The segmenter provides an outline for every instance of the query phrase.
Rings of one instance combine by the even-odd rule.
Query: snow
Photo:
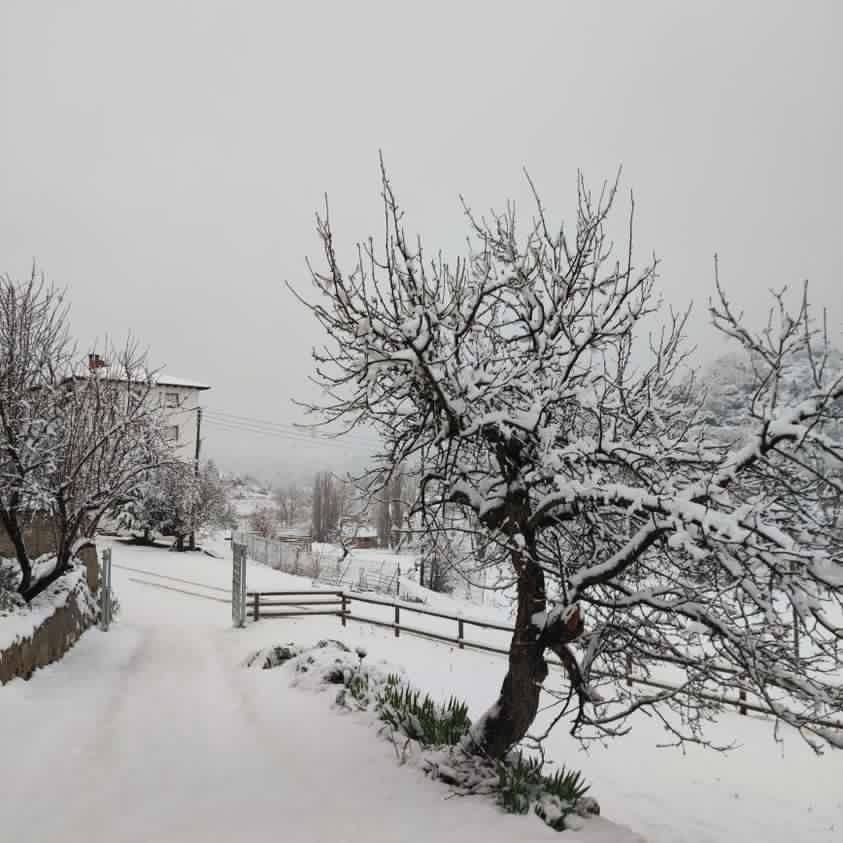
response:
[[[149,373],[139,371],[130,373],[133,381],[143,382],[147,381],[154,386],[187,388],[199,390],[208,390],[212,387],[195,380],[172,376],[162,371]],[[116,366],[106,366],[96,370],[99,377],[114,381],[125,381],[129,379],[129,373],[123,368]],[[90,376],[90,371],[86,365],[79,367],[76,371],[77,378]]]
[[[832,843],[843,831],[843,752],[816,757],[796,734],[783,730],[775,743],[770,721],[725,714],[710,728],[722,742],[736,737],[742,746],[726,756],[690,746],[685,753],[656,747],[667,738],[657,722],[640,716],[629,736],[584,752],[559,726],[549,741],[551,759],[582,770],[605,815],[561,837],[533,817],[505,816],[486,798],[448,799],[448,788],[396,763],[394,749],[361,717],[332,710],[332,696],[291,687],[285,670],[244,670],[243,659],[261,647],[292,641],[307,646],[322,638],[338,638],[351,648],[364,647],[373,663],[383,660],[403,667],[410,682],[440,698],[454,694],[466,700],[475,722],[494,700],[507,664],[505,658],[451,647],[354,623],[343,629],[335,617],[266,621],[234,631],[228,605],[141,583],[179,580],[205,583],[204,593],[222,598],[231,581],[230,560],[115,544],[114,585],[121,603],[121,617],[108,633],[90,630],[62,661],[37,672],[30,682],[15,680],[0,689],[1,793],[14,810],[3,813],[2,838],[8,840],[207,843],[237,840],[264,841],[477,841],[481,843],[557,840],[561,843],[732,843]],[[294,588],[306,581],[257,565],[248,566],[248,588]],[[47,780],[63,783],[40,800]],[[545,711],[536,731],[556,712]]]
[[[78,588],[85,579],[85,569],[79,568],[52,584],[33,599],[29,605],[16,606],[10,610],[0,609],[0,653],[21,640],[30,638],[39,627],[61,607],[66,604],[68,595],[78,589],[77,600],[84,600],[87,589]],[[85,606],[80,605],[84,610]]]

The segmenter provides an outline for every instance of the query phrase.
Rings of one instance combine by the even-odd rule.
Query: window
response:
[[[177,425],[173,425],[165,427],[165,440],[169,443],[174,443],[178,442],[179,429]]]
[[[165,392],[165,408],[178,408],[180,405],[180,400],[178,392]]]

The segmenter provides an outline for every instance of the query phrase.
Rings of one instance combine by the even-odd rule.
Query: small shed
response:
[[[359,549],[378,548],[378,534],[376,529],[369,525],[349,525],[346,540],[348,545],[352,548]]]

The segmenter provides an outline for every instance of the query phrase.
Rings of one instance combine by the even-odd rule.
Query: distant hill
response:
[[[754,395],[762,384],[761,373],[766,370],[747,353],[739,351],[721,355],[699,374],[699,384],[705,390],[704,417],[708,424],[721,430],[726,438],[739,438],[746,433],[752,424],[750,412]],[[814,376],[809,355],[805,352],[795,356],[780,374],[779,406],[791,406],[806,398],[813,390]],[[843,372],[843,354],[835,349],[829,353],[826,363],[827,379],[832,379]],[[760,396],[758,411],[762,413],[769,387]]]

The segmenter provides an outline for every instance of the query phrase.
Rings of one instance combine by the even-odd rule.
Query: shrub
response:
[[[599,813],[597,802],[582,799],[589,790],[580,773],[563,767],[547,775],[540,759],[515,751],[500,763],[478,752],[468,738],[471,725],[467,705],[453,696],[444,704],[437,703],[428,695],[413,687],[387,665],[365,663],[366,651],[359,647],[354,653],[340,641],[324,640],[307,650],[291,645],[258,651],[249,661],[250,665],[272,667],[293,659],[297,683],[314,688],[337,685],[336,705],[349,710],[371,711],[397,735],[415,742],[422,750],[422,764],[428,773],[452,786],[457,792],[494,794],[503,811],[516,814],[534,813],[554,830],[561,831],[570,826],[568,819],[574,813]]]
[[[566,817],[575,811],[577,802],[588,792],[589,786],[585,784],[579,771],[570,771],[563,767],[550,776],[544,775],[542,761],[517,752],[498,764],[498,802],[507,813],[525,814],[531,809],[551,827],[558,831],[564,830]]]
[[[292,643],[285,646],[275,646],[259,650],[249,657],[245,663],[245,667],[259,667],[263,669],[269,669],[277,667],[287,662],[296,656],[301,652],[301,648]]]
[[[422,696],[420,691],[401,681],[397,676],[390,675],[377,695],[377,715],[394,729],[423,746],[453,746],[459,743],[471,726],[466,704],[452,696],[445,705],[437,705],[429,695]]]

